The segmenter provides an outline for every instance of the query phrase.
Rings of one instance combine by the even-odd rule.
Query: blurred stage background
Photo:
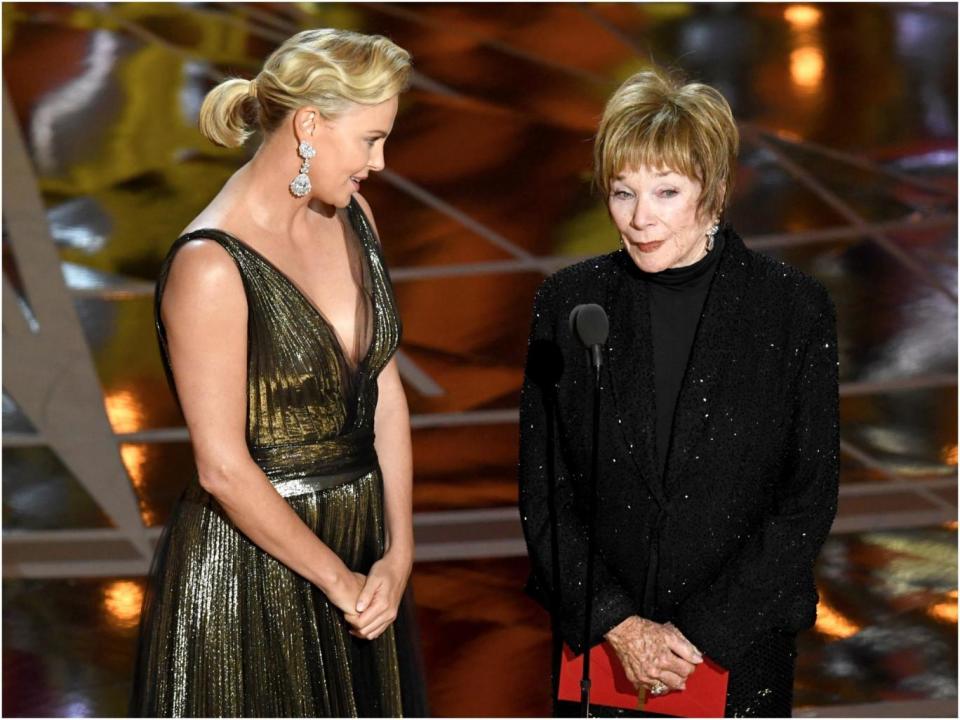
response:
[[[417,560],[413,577],[433,711],[439,715],[542,715],[548,713],[548,618],[520,592],[527,566],[516,509],[516,411],[533,291],[547,272],[617,244],[603,206],[589,191],[590,140],[605,99],[621,80],[655,60],[722,89],[741,123],[744,141],[731,219],[750,246],[795,265],[827,284],[839,315],[843,466],[839,517],[818,566],[821,603],[816,629],[802,636],[796,691],[797,715],[957,715],[957,8],[956,4],[561,5],[371,4],[8,4],[3,5],[3,714],[88,716],[124,714],[143,582],[152,544],[192,468],[187,434],[163,377],[152,324],[153,281],[167,247],[251,151],[212,147],[195,130],[204,93],[226,75],[251,76],[278,43],[301,28],[334,26],[387,35],[413,53],[417,73],[386,149],[388,170],[367,185],[394,278],[405,328],[401,360],[414,423]]]

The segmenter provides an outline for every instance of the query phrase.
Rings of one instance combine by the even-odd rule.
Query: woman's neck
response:
[[[267,234],[284,234],[289,237],[297,236],[305,225],[315,226],[317,222],[335,219],[336,208],[309,197],[295,198],[289,190],[290,183],[300,170],[300,159],[289,138],[280,138],[275,135],[265,139],[252,158],[233,175],[224,187],[230,206],[243,216],[258,230]]]

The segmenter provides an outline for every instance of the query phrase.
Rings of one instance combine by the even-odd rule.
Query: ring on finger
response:
[[[662,682],[658,680],[651,688],[650,693],[651,695],[658,696],[665,694],[669,689],[667,685]]]

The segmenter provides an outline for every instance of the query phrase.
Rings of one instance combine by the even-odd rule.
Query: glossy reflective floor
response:
[[[817,578],[822,597],[815,629],[801,636],[795,700],[798,714],[847,715],[846,707],[869,704],[875,716],[885,712],[874,704],[884,702],[900,716],[914,715],[920,701],[937,701],[931,707],[955,709],[957,692],[957,625],[956,528],[937,527],[834,535],[826,543]],[[549,716],[550,643],[547,614],[517,590],[526,578],[527,561],[523,558],[418,563],[413,577],[433,714],[441,716]],[[81,716],[122,714],[143,586],[142,578],[98,578],[94,579],[6,579],[4,589],[4,715]]]
[[[957,99],[957,5],[430,4],[8,4],[3,5],[4,75],[3,713],[7,715],[109,715],[123,712],[148,547],[193,468],[188,438],[163,376],[152,328],[151,285],[168,245],[253,149],[230,151],[209,146],[194,129],[203,94],[225,75],[251,76],[276,44],[299,29],[330,25],[386,34],[412,52],[417,73],[386,149],[388,168],[363,191],[376,213],[404,321],[401,367],[413,416],[418,555],[414,576],[433,710],[439,715],[539,715],[549,712],[547,617],[519,591],[527,572],[516,514],[516,408],[533,293],[546,272],[616,246],[605,210],[589,189],[590,138],[606,97],[624,77],[655,60],[722,89],[741,125],[743,143],[731,219],[750,246],[799,267],[826,283],[838,308],[843,456],[840,514],[817,571],[822,598],[816,630],[803,637],[796,689],[797,714],[956,714],[957,689]],[[56,376],[65,355],[76,366],[89,346],[89,373],[49,408],[24,388]],[[59,255],[44,256],[42,244],[27,229],[48,229]],[[86,452],[71,443],[76,429],[85,432]],[[7,193],[21,201],[14,219]],[[55,294],[61,271],[68,292]]]

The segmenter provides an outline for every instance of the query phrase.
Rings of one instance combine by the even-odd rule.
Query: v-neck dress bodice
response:
[[[160,314],[160,303],[172,259],[183,244],[199,238],[217,241],[235,261],[243,282],[248,309],[247,406],[246,436],[251,455],[271,479],[323,474],[360,462],[372,443],[373,417],[377,402],[377,377],[399,344],[401,327],[390,282],[374,231],[355,200],[345,210],[344,228],[355,274],[359,276],[360,301],[357,314],[358,362],[351,362],[336,331],[315,303],[263,254],[235,236],[217,229],[200,229],[181,236],[172,247],[160,272],[155,315],[165,369],[175,394],[177,390],[167,354],[165,329]]]
[[[319,589],[259,548],[235,527],[216,499],[202,488],[194,472],[159,541],[145,595],[130,712],[134,716],[395,716],[424,713],[425,706],[408,601],[401,605],[397,621],[372,642],[352,637],[342,614]],[[402,332],[392,288],[374,230],[355,199],[342,214],[352,272],[360,290],[354,341],[360,359],[351,362],[336,331],[319,308],[287,275],[245,241],[217,229],[197,230],[176,239],[162,265],[155,297],[155,321],[163,364],[175,396],[177,392],[160,307],[173,258],[184,244],[199,237],[219,243],[233,259],[242,280],[247,304],[246,442],[252,458],[304,523],[354,571],[366,574],[385,551],[383,478],[374,446],[374,420],[378,399],[377,378],[397,348]]]

